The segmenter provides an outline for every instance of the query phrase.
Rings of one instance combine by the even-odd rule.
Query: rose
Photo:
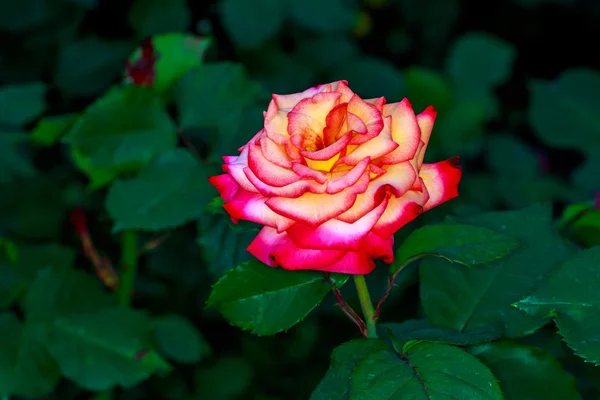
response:
[[[461,171],[457,157],[433,164],[424,164],[423,159],[437,112],[431,106],[416,116],[407,98],[398,103],[385,104],[385,98],[363,100],[349,89],[345,80],[322,85],[292,95],[274,95],[264,116],[264,127],[245,145],[240,148],[240,156],[223,156],[225,174],[212,177],[208,181],[217,188],[225,203],[224,207],[235,223],[239,218],[265,225],[247,250],[265,264],[291,270],[307,269],[350,274],[367,274],[374,268],[374,259],[381,259],[390,264],[393,260],[393,233],[422,213],[457,196]]]

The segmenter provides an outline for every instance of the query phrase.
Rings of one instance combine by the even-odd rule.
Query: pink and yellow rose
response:
[[[386,104],[385,97],[363,100],[348,87],[345,80],[311,88],[301,93],[286,95],[274,95],[264,116],[264,127],[245,145],[239,149],[240,155],[223,157],[225,174],[212,177],[208,181],[217,188],[233,221],[242,219],[265,225],[247,250],[265,264],[291,270],[305,269],[352,274],[367,274],[375,267],[373,259],[381,259],[390,264],[393,260],[393,233],[422,213],[457,196],[461,171],[457,157],[432,164],[422,163],[437,112],[431,106],[416,116],[407,98],[397,103]]]

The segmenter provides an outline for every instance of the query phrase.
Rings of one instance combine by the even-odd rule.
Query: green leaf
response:
[[[598,267],[600,263],[600,246],[578,252],[567,260],[548,277],[541,287],[532,294],[517,302],[515,306],[529,315],[534,315],[540,317],[553,316],[560,334],[577,355],[596,365],[600,365],[600,342],[594,339],[600,334],[600,321],[597,317],[600,312],[600,294],[597,289],[600,284],[600,275],[598,275]]]
[[[30,29],[43,22],[47,18],[50,13],[49,7],[47,4],[47,0],[23,0],[25,1],[13,2],[0,2],[0,30],[12,32],[21,32]],[[27,12],[23,12],[23,10],[27,10]]]
[[[109,92],[86,109],[83,115],[77,121],[65,140],[84,155],[89,157],[90,163],[96,167],[105,168],[117,167],[122,168],[137,168],[147,163],[158,153],[175,147],[177,143],[177,135],[175,125],[159,99],[150,89],[131,85],[123,89],[116,89]]]
[[[359,362],[351,378],[351,387],[349,400],[372,400],[400,398],[421,399],[445,398],[484,399],[503,399],[499,384],[488,368],[476,358],[465,351],[450,345],[420,341],[411,341],[404,345],[401,354],[386,349],[373,352]]]
[[[29,245],[19,244],[17,247],[18,257],[15,261],[15,266],[19,273],[27,282],[31,283],[37,276],[39,271],[47,267],[68,269],[74,267],[76,254],[72,248],[61,245],[57,243],[45,243],[47,244]]]
[[[435,105],[436,110],[443,115],[447,109],[451,106],[452,98],[451,89],[447,78],[442,75],[439,72],[423,67],[414,66],[409,68],[404,72],[404,76],[406,88],[406,96],[411,102],[415,111],[419,112],[430,105]]]
[[[60,371],[56,363],[48,353],[41,338],[39,326],[23,325],[13,313],[0,313],[0,396],[21,396],[29,398],[40,398],[45,396],[54,389],[60,379]]]
[[[250,2],[243,0],[224,0],[219,3],[220,17],[224,28],[231,38],[233,42],[242,47],[247,48],[253,48],[258,46],[266,40],[275,36],[281,28],[284,19],[286,2],[278,0],[257,0]]]
[[[0,259],[0,309],[4,309],[10,307],[18,298],[26,287],[26,283],[21,275],[20,275],[18,270],[6,260]]]
[[[4,125],[8,127],[20,127],[31,122],[37,118],[45,111],[47,106],[45,100],[46,91],[47,89],[45,84],[41,82],[33,82],[29,83],[4,85],[0,87],[0,126]]]
[[[48,349],[59,364],[62,374],[88,390],[100,391],[116,386],[130,387],[146,379],[156,372],[169,369],[169,365],[153,350],[149,349],[151,341],[151,327],[146,314],[127,308],[107,308],[98,311],[60,317],[53,321],[52,330],[47,340]]]
[[[149,164],[136,178],[116,181],[111,187],[106,199],[106,208],[111,217],[115,221],[114,231],[125,230],[129,229],[154,231],[176,227],[199,217],[205,212],[204,208],[209,202],[212,196],[207,179],[210,173],[187,151],[183,149],[174,149],[162,153]]]
[[[154,319],[154,336],[159,350],[166,355],[175,361],[182,363],[194,363],[198,362],[211,353],[211,348],[193,324],[187,319],[175,314],[170,314]]]
[[[360,339],[347,342],[337,347],[332,353],[330,366],[325,376],[313,392],[309,400],[340,400],[349,399],[349,395],[352,376],[359,362],[374,352],[388,350],[389,346],[383,340],[369,340]]]
[[[547,205],[534,205],[521,210],[484,213],[473,217],[459,218],[454,222],[467,223],[492,229],[498,232],[515,237],[524,243],[525,247],[504,258],[485,266],[466,268],[438,258],[427,258],[422,261],[420,267],[420,293],[423,307],[432,324],[468,333],[472,327],[500,323],[505,324],[505,336],[510,337],[520,337],[534,331],[544,323],[542,318],[525,315],[510,305],[525,296],[538,286],[541,280],[573,252],[573,248],[554,231],[551,208]]]
[[[390,269],[390,274],[394,275],[408,263],[425,256],[433,256],[443,258],[449,261],[468,266],[491,263],[508,255],[522,246],[521,241],[511,236],[484,227],[464,224],[440,224],[436,225],[428,225],[414,231],[403,241],[395,256],[396,260]]]
[[[413,319],[398,323],[383,323],[378,326],[380,331],[387,333],[400,343],[404,343],[413,340],[424,340],[462,346],[471,345],[490,341],[501,337],[503,333],[503,326],[500,324],[492,324],[486,325],[468,332],[461,332],[450,329],[433,326],[427,319]]]
[[[503,134],[490,135],[487,139],[487,145],[486,160],[495,173],[499,175],[505,176],[511,180],[527,181],[528,184],[540,175],[540,166],[539,155],[535,153],[532,149],[518,138],[513,135]]]
[[[512,341],[499,341],[501,342],[487,343],[472,347],[468,350],[485,364],[499,381],[505,400],[561,400],[566,399],[581,400],[574,377],[565,371],[559,361],[542,349]]]
[[[592,247],[600,244],[600,211],[594,207],[594,203],[590,201],[591,202],[572,204],[566,207],[559,221],[559,229],[567,234],[569,238],[586,247]]]
[[[36,171],[27,153],[22,149],[22,145],[28,142],[27,134],[21,133],[0,132],[0,182],[3,183],[9,182],[16,178],[25,177],[31,177],[35,175]]]
[[[211,45],[211,40],[207,38],[201,38],[193,35],[177,33],[168,33],[166,34],[153,36],[152,41],[155,50],[159,57],[155,65],[156,77],[152,89],[159,93],[163,94],[172,88],[176,81],[193,68],[199,67],[202,63],[203,56],[207,49]],[[129,59],[133,61],[140,58],[142,52],[138,47],[133,53]]]
[[[530,83],[531,97],[529,111],[529,121],[539,139],[548,145],[553,147],[578,149],[592,154],[594,149],[600,147],[600,118],[596,112],[600,106],[600,73],[591,69],[581,68],[573,68],[562,72],[556,80],[548,82],[534,81]]]
[[[401,71],[397,69],[394,65],[386,60],[364,56],[360,56],[351,60],[340,67],[339,71],[335,74],[334,79],[344,79],[348,81],[351,89],[363,98],[375,98],[383,96],[391,102],[400,100],[403,94],[404,88],[404,83]]]
[[[93,164],[89,156],[85,155],[75,147],[71,147],[71,153],[72,161],[79,170],[88,176],[89,180],[89,184],[87,190],[91,192],[104,187],[112,182],[119,177],[122,173],[127,172],[127,168],[115,167],[98,167]]]
[[[576,188],[584,192],[584,194],[591,197],[598,191],[598,185],[596,180],[598,171],[600,167],[600,147],[595,150],[589,150],[587,159],[573,172],[572,179]]]
[[[136,0],[129,10],[128,19],[131,26],[137,33],[140,37],[144,37],[173,32],[186,31],[191,21],[190,11],[185,0],[172,0],[167,2],[160,0]]]
[[[70,130],[78,115],[74,114],[69,114],[65,115],[62,115],[47,117],[40,120],[33,129],[30,137],[33,143],[40,146],[49,146],[53,145],[57,142]]]
[[[517,52],[512,44],[485,32],[469,32],[459,37],[452,46],[446,64],[446,72],[453,80],[457,87],[466,87],[473,90],[492,88],[505,83],[510,77]]]
[[[278,268],[271,268],[257,261],[250,261],[230,270],[214,285],[213,290],[207,302],[208,306],[215,306],[225,317],[232,324],[261,336],[274,334],[288,329],[303,319],[313,309],[320,303],[325,296],[334,286],[327,282],[323,273],[312,271],[289,271]],[[348,275],[331,274],[335,287],[340,287],[348,280]]]
[[[464,99],[460,101],[456,101],[439,122],[437,134],[432,137],[432,144],[439,143],[439,146],[443,152],[441,157],[450,157],[456,154],[475,154],[480,151],[482,144],[482,140],[485,130],[484,125],[488,118],[489,107],[485,104],[487,103],[480,98],[478,99]]]
[[[349,31],[355,26],[358,21],[358,9],[355,2],[347,2],[343,0],[329,0],[325,2],[318,0],[306,0],[302,1],[292,1],[288,3],[289,10],[291,17],[295,23],[304,28],[318,32]]]
[[[71,96],[95,96],[108,88],[112,82],[122,74],[124,67],[124,62],[134,45],[124,41],[106,40],[91,36],[68,42],[60,48],[54,76],[54,82],[64,94]],[[105,123],[110,121],[105,119]]]

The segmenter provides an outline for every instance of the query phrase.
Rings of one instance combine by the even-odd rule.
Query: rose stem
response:
[[[353,275],[354,280],[360,302],[367,327],[367,338],[377,338],[376,323],[375,316],[375,312],[370,296],[364,275]]]
[[[122,238],[122,257],[120,282],[117,289],[117,296],[119,305],[124,306],[129,306],[131,302],[131,296],[134,284],[138,261],[138,234],[134,231],[124,231]]]

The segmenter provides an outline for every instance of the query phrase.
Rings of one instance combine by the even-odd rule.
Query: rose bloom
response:
[[[363,100],[349,88],[345,80],[311,88],[301,93],[286,95],[274,95],[264,116],[264,127],[245,145],[239,149],[241,155],[223,157],[225,174],[209,178],[225,202],[224,207],[236,224],[239,218],[265,225],[247,250],[267,265],[292,270],[314,270],[351,274],[368,274],[375,266],[374,259],[381,259],[388,264],[393,262],[394,233],[422,213],[457,196],[461,171],[457,157],[432,164],[424,164],[423,159],[437,113],[431,106],[416,116],[407,98],[397,103],[386,104],[385,97]]]

